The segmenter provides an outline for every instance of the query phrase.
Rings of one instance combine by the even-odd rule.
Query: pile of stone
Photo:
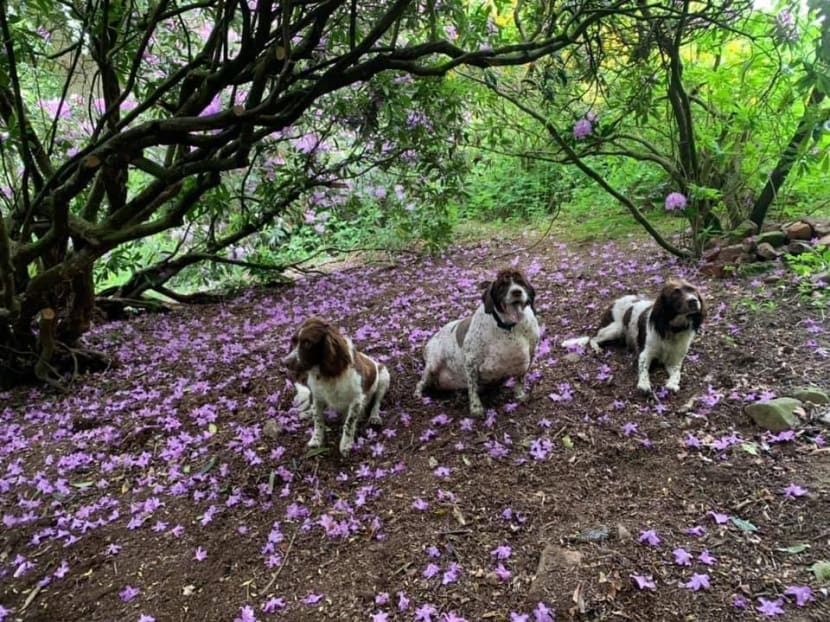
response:
[[[766,223],[760,232],[754,223],[747,221],[738,226],[735,230],[719,238],[713,238],[711,248],[704,253],[701,271],[706,274],[718,277],[725,277],[736,273],[744,275],[759,274],[775,267],[777,259],[786,255],[798,255],[811,250],[815,242],[820,245],[830,246],[830,219],[806,217],[797,221],[783,224]],[[821,276],[830,283],[830,274]]]

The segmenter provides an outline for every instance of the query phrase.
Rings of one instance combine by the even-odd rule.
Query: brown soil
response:
[[[70,396],[57,396],[41,389],[19,389],[0,395],[0,604],[11,611],[5,620],[58,621],[181,621],[286,620],[400,621],[545,621],[539,602],[557,613],[557,620],[755,620],[760,599],[783,599],[784,620],[829,620],[830,600],[807,568],[830,557],[830,453],[822,446],[827,430],[806,421],[790,441],[759,430],[742,411],[746,402],[810,382],[830,389],[830,328],[821,311],[804,302],[783,272],[763,280],[710,280],[659,255],[650,243],[567,246],[548,239],[526,252],[527,239],[455,248],[441,257],[404,259],[313,277],[282,290],[253,290],[237,300],[100,326],[87,338],[91,347],[117,353],[120,366],[77,381]],[[505,388],[485,396],[494,416],[468,422],[465,395],[435,395],[423,402],[411,396],[421,365],[420,348],[439,325],[476,308],[480,283],[505,263],[525,268],[538,292],[538,311],[546,334],[538,353],[529,402],[516,405]],[[348,461],[331,451],[307,455],[308,422],[298,420],[278,365],[294,326],[311,313],[332,319],[365,351],[387,362],[394,378],[383,408],[384,429],[366,432]],[[607,300],[629,291],[653,292],[669,274],[684,274],[702,287],[710,317],[685,366],[679,395],[637,395],[632,355],[620,349],[571,357],[556,344],[593,326]],[[801,609],[785,591],[790,586],[811,586],[815,599]],[[697,592],[685,587],[695,573],[708,575],[710,586]],[[681,548],[691,555],[690,566],[676,565],[673,550]],[[261,434],[269,418],[279,425],[275,439]],[[632,574],[653,579],[654,589],[639,589]],[[649,529],[661,539],[656,547],[639,541]],[[782,494],[793,483],[808,491],[798,498]],[[661,369],[651,374],[657,387],[666,379]],[[710,566],[699,559],[705,550],[717,560]],[[746,598],[746,610],[733,606],[735,596]],[[717,525],[714,512],[730,517]],[[327,440],[334,448],[337,425]],[[703,536],[685,531],[702,526]]]

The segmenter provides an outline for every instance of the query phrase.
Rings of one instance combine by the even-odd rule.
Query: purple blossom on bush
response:
[[[592,130],[592,124],[587,118],[582,118],[575,123],[573,127],[573,134],[575,139],[580,140],[584,139],[591,134]]]
[[[685,209],[687,205],[687,198],[682,194],[678,192],[672,192],[665,198],[665,207],[666,211],[676,211]]]

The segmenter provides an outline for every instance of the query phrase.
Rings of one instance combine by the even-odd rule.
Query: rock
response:
[[[719,262],[703,263],[700,268],[700,273],[709,276],[717,278],[726,278],[731,274],[731,270],[727,270],[725,264]]]
[[[741,242],[741,246],[745,254],[751,255],[756,252],[757,244],[756,240],[752,237],[748,237]]]
[[[813,231],[813,235],[816,237],[830,236],[830,219],[826,218],[812,217],[806,217],[801,220],[810,225]]]
[[[765,261],[761,262],[748,262],[740,263],[737,268],[737,273],[741,276],[755,276],[776,268],[778,264],[774,261]]]
[[[786,230],[787,236],[789,240],[810,240],[813,236],[812,228],[807,222],[799,221],[788,226]]]
[[[570,352],[563,356],[564,360],[569,363],[575,363],[581,361],[582,355],[576,352]]]
[[[741,244],[737,244],[721,248],[718,256],[718,260],[723,263],[734,263],[744,254],[744,250]]]
[[[765,243],[767,243],[774,247],[782,246],[787,243],[788,240],[787,233],[779,229],[768,231],[760,234],[757,239],[759,245]]]
[[[795,409],[802,407],[802,401],[789,397],[782,397],[764,402],[757,402],[746,407],[746,413],[761,427],[770,431],[777,432],[792,429],[798,425],[799,420],[795,413]]]
[[[830,404],[830,396],[827,392],[815,387],[801,387],[793,390],[790,396],[791,397],[802,402],[811,402],[814,404]]]
[[[283,431],[282,427],[277,421],[273,419],[269,419],[263,426],[262,431],[262,435],[267,438],[274,440],[278,439]]]
[[[798,255],[803,253],[812,251],[813,247],[807,242],[800,240],[792,240],[787,247],[787,253],[794,255]]]
[[[755,251],[760,258],[764,260],[772,260],[778,258],[778,253],[771,243],[763,242],[759,243]]]
[[[633,536],[629,529],[621,523],[616,524],[616,536],[621,542],[633,540]]]
[[[582,531],[574,537],[574,540],[581,542],[597,542],[607,540],[610,535],[610,529],[606,526],[598,526],[600,527],[589,528]]]
[[[817,240],[817,245],[827,246],[830,247],[830,234],[826,234],[821,237]]]
[[[727,234],[728,240],[735,242],[739,242],[754,235],[758,232],[758,228],[756,224],[748,219],[742,222],[734,229]]]

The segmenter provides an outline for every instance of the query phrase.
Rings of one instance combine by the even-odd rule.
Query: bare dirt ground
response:
[[[807,421],[794,433],[775,435],[757,428],[743,412],[744,405],[806,383],[830,388],[830,325],[824,312],[801,300],[784,270],[762,279],[711,280],[662,256],[646,241],[565,245],[548,238],[528,251],[534,236],[452,248],[441,257],[407,258],[306,278],[290,288],[252,290],[236,300],[99,326],[88,339],[91,346],[117,354],[120,363],[108,372],[79,379],[68,396],[25,387],[0,396],[0,619],[60,622],[309,620],[459,622],[568,620],[754,620],[781,610],[780,620],[830,620],[830,598],[809,567],[830,558],[830,458],[827,429]],[[486,395],[487,421],[469,419],[465,395],[412,398],[423,343],[439,326],[476,308],[480,283],[506,264],[522,267],[538,291],[538,312],[545,332],[530,381],[531,399],[516,405],[505,388]],[[306,454],[310,425],[289,408],[292,397],[278,368],[294,326],[311,314],[332,319],[366,352],[387,362],[394,378],[383,407],[384,429],[365,432],[349,460],[333,450],[338,429],[333,420],[329,452]],[[556,344],[593,326],[607,300],[631,291],[652,292],[671,274],[683,274],[702,287],[710,316],[686,363],[679,394],[644,396],[635,391],[633,356],[621,349],[572,357]],[[662,370],[652,373],[656,386],[666,381]],[[278,433],[262,433],[270,419]]]

